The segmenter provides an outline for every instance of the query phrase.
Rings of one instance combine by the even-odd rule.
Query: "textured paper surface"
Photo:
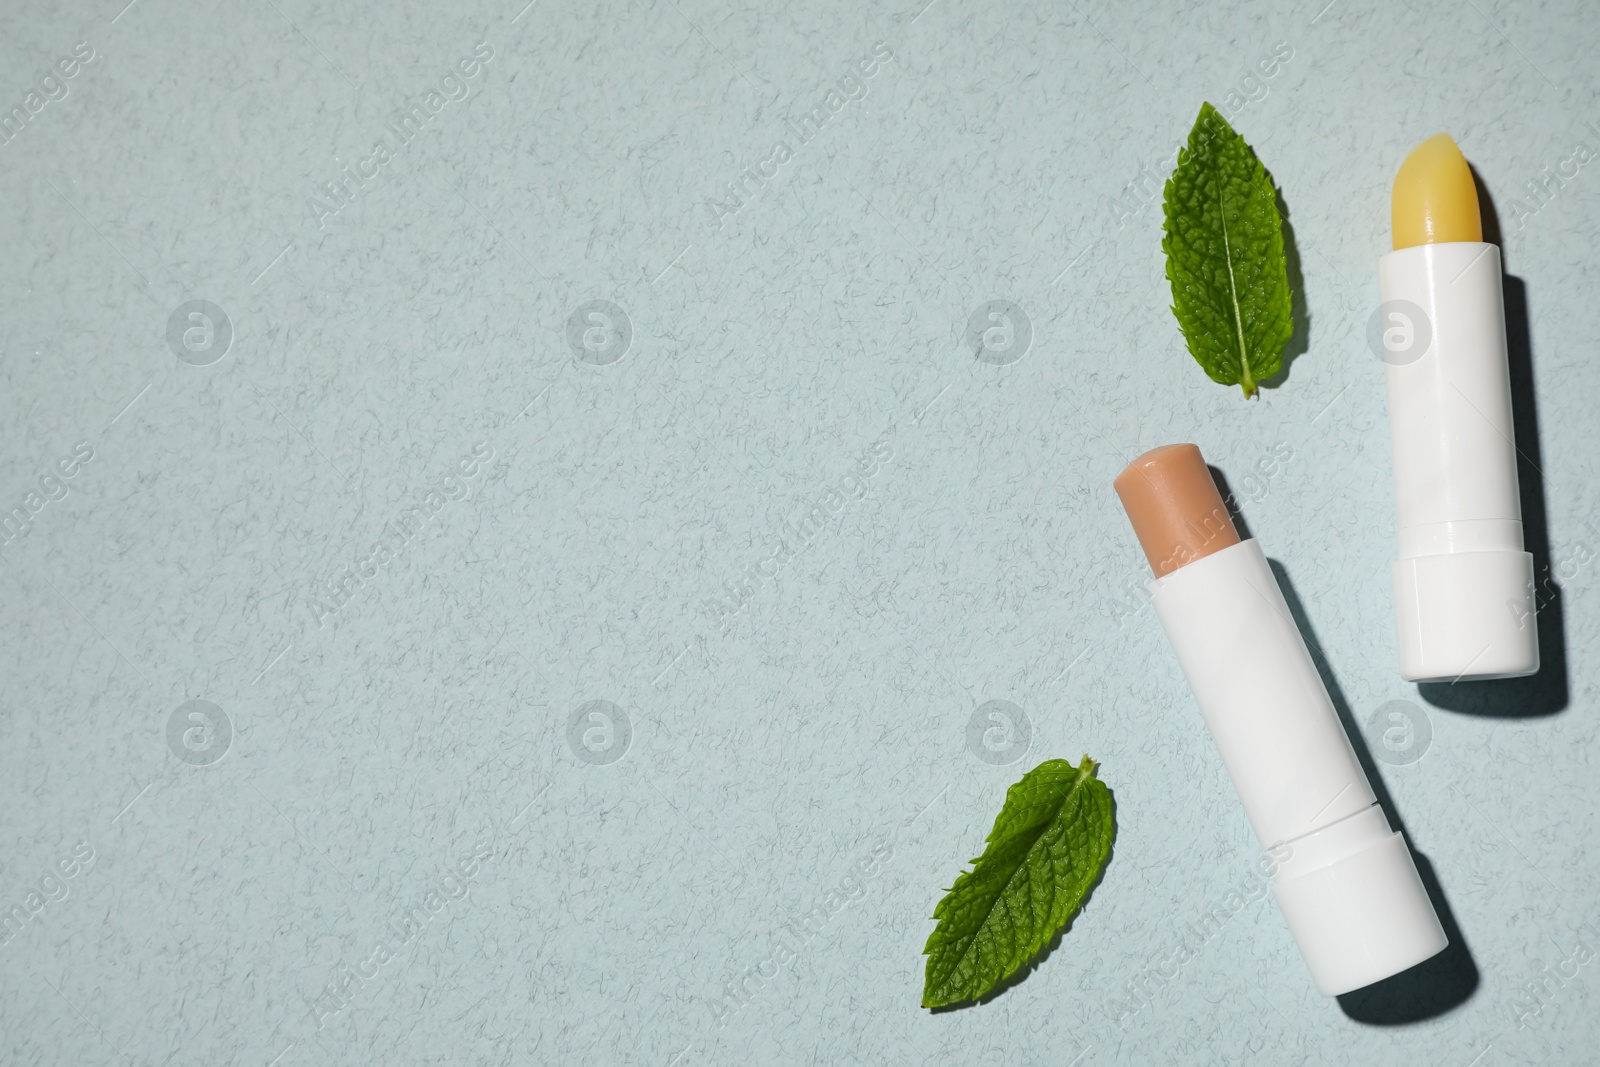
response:
[[[1100,5],[576,4],[115,3],[12,9],[0,38],[0,285],[0,504],[29,523],[0,550],[0,900],[11,917],[0,948],[1,1060],[9,1064],[558,1064],[1317,1062],[1335,1064],[1578,1062],[1596,1044],[1595,672],[1600,504],[1595,444],[1600,18],[1580,3]],[[1146,569],[1110,487],[1127,458],[1172,439],[1198,442],[1285,578],[1395,818],[1435,875],[1460,950],[1428,975],[1382,997],[1320,999],[1266,890],[1250,829],[1140,589]],[[1369,345],[1391,176],[1409,146],[1442,128],[1456,135],[1494,202],[1507,270],[1527,488],[1547,662],[1536,682],[1417,690],[1397,677],[1388,573],[1395,537],[1381,363]],[[1043,966],[987,1006],[932,1015],[917,1008],[929,914],[1025,768],[1088,752],[1115,794],[1119,835],[1103,881]],[[1249,139],[1284,190],[1305,313],[1287,376],[1251,403],[1206,379],[1181,346],[1159,257],[1160,181],[1206,98]]]

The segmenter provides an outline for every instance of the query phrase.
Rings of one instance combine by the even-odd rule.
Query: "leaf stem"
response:
[[[1234,314],[1241,369],[1241,384],[1246,399],[1255,395],[1256,387],[1251,372],[1238,296],[1238,290],[1233,267],[1233,259],[1223,198],[1223,181],[1219,175],[1216,182],[1218,206],[1230,286],[1229,294]]]

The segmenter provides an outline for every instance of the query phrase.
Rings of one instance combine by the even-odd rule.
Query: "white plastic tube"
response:
[[[1539,667],[1532,556],[1524,550],[1513,427],[1499,249],[1483,241],[1415,245],[1383,255],[1378,264],[1400,555],[1391,567],[1402,676],[1409,682],[1510,677],[1535,673]]]
[[[1442,951],[1448,943],[1402,836],[1391,829],[1374,795],[1262,551],[1254,540],[1244,540],[1149,581],[1151,599],[1262,847],[1284,857],[1271,889],[1322,994],[1342,994],[1391,976]]]

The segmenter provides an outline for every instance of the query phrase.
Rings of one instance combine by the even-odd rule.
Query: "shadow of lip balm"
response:
[[[1261,548],[1254,539],[1241,539],[1199,450],[1191,443],[1160,447],[1136,458],[1113,482],[1155,575],[1147,586],[1155,609],[1263,849],[1281,858],[1271,889],[1321,993],[1333,997],[1397,974],[1442,951],[1448,942],[1403,837],[1393,831],[1362,768]]]

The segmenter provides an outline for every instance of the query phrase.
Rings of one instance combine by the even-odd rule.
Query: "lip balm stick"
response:
[[[1441,952],[1448,943],[1401,834],[1392,830],[1367,781],[1262,551],[1253,539],[1241,541],[1196,445],[1175,443],[1144,453],[1116,478],[1114,485],[1156,576],[1147,584],[1155,608],[1262,847],[1282,858],[1271,889],[1321,993],[1336,996],[1388,977]]]
[[[1466,161],[1449,135],[1441,133],[1418,145],[1404,161],[1393,185],[1392,208],[1393,250],[1379,260],[1389,414],[1398,518],[1399,557],[1391,567],[1402,677],[1409,681],[1453,681],[1463,678],[1508,678],[1535,673],[1539,668],[1532,557],[1524,548],[1516,466],[1499,248],[1484,242],[1476,188]]]

